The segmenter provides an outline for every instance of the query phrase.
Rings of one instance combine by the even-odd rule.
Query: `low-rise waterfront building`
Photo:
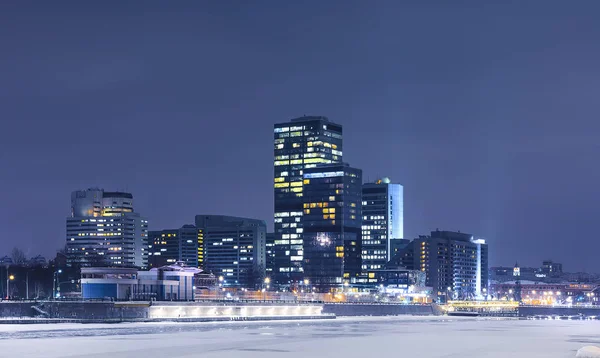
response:
[[[133,268],[111,267],[82,267],[81,272],[81,277],[82,299],[140,300],[179,301],[190,301],[194,299],[194,275],[201,273],[200,268],[188,267],[179,262],[175,264],[152,269],[148,271],[139,271]]]

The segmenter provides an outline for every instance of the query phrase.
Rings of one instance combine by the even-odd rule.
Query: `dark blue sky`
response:
[[[485,237],[491,245],[491,264],[537,265],[547,257],[564,263],[567,271],[600,271],[600,242],[595,233],[599,214],[600,152],[599,88],[600,82],[600,3],[596,1],[516,1],[507,6],[500,1],[346,1],[96,1],[21,1],[0,3],[0,254],[8,253],[15,244],[30,254],[52,255],[64,242],[65,218],[69,213],[70,191],[98,185],[108,190],[128,190],[134,194],[137,210],[149,218],[151,229],[169,228],[192,222],[196,213],[232,214],[265,219],[272,228],[272,124],[305,114],[324,115],[344,126],[344,159],[363,169],[366,180],[385,175],[405,185],[405,232],[408,239],[435,229],[458,229]]]

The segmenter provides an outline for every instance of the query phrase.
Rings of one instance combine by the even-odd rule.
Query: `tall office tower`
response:
[[[222,278],[225,286],[254,288],[263,283],[266,276],[265,270],[266,262],[266,221],[238,217],[215,215],[197,215],[195,220],[197,229],[202,231],[204,246],[204,270]]]
[[[488,276],[488,247],[484,240],[475,238],[471,235],[466,233],[435,230],[428,236],[422,235],[412,241],[408,246],[403,249],[390,261],[392,265],[425,272],[427,285],[433,288],[434,294],[443,299],[472,299],[480,297],[487,288]]]
[[[340,287],[346,282],[353,283],[361,272],[361,207],[362,171],[351,167],[346,164],[332,164],[305,169],[303,177],[304,184],[303,225],[304,252],[303,253],[305,277],[320,291],[328,291]]]
[[[71,216],[66,219],[67,261],[69,265],[92,266],[113,266],[146,267],[148,258],[148,240],[147,221],[133,210],[133,194],[121,192],[107,192],[102,189],[93,188],[85,190],[74,191],[71,196]]]
[[[320,164],[342,163],[342,126],[329,121],[326,117],[314,116],[304,116],[285,123],[275,124],[274,129],[274,247],[274,280],[279,284],[285,285],[295,281],[303,280],[303,226],[302,222],[303,208],[303,174],[306,169],[315,167]]]
[[[148,259],[149,267],[160,267],[172,264],[178,262],[182,262],[187,266],[198,267],[198,231],[194,225],[185,225],[179,229],[155,231],[149,231],[148,235],[149,239],[149,255]]]
[[[382,178],[373,183],[367,183],[363,185],[362,194],[362,213],[363,217],[362,226],[362,270],[373,270],[382,269],[391,258],[395,246],[393,241],[403,239],[403,186],[399,184],[392,184],[389,178]]]

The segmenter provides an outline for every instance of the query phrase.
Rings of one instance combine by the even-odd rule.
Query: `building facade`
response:
[[[305,168],[303,176],[304,187],[303,198],[303,255],[291,256],[293,260],[303,259],[304,267],[304,278],[309,280],[313,286],[321,291],[325,291],[340,287],[346,282],[355,282],[361,271],[361,207],[362,171],[344,164],[332,164],[309,168]]]
[[[420,236],[412,241],[407,247],[402,250],[390,261],[390,265],[423,271],[426,275],[426,285],[433,288],[434,294],[444,300],[453,299],[470,299],[483,297],[488,288],[488,248],[484,240],[475,238],[471,235],[457,232],[435,230],[428,236]]]
[[[559,277],[563,272],[563,267],[561,263],[554,262],[551,260],[545,260],[542,264],[541,270],[543,274],[545,274],[549,277]]]
[[[148,261],[149,267],[160,267],[178,262],[182,262],[186,265],[192,267],[199,267],[198,256],[198,231],[194,225],[185,225],[179,229],[155,231],[149,231],[148,235],[149,239],[149,256]]]
[[[202,271],[194,267],[188,267],[180,262],[174,264],[156,268],[146,271],[141,271],[131,268],[84,267],[81,271],[81,281],[82,296],[83,300],[92,299],[137,300],[178,301],[194,301],[194,276]]]
[[[287,122],[274,125],[274,266],[274,281],[284,285],[303,280],[303,224],[302,220],[303,212],[303,175],[305,170],[321,164],[342,163],[342,126],[329,121],[326,117],[314,116],[304,116]]]
[[[389,178],[382,178],[373,183],[363,183],[362,195],[362,270],[374,270],[383,269],[387,262],[391,260],[393,249],[393,241],[398,240],[402,240],[404,235],[403,224],[403,186],[399,184],[392,184]]]
[[[148,258],[148,221],[133,210],[133,194],[121,192],[107,192],[102,189],[93,188],[73,192],[71,196],[71,216],[66,219],[66,237],[67,261],[69,265],[90,266],[107,266],[146,267]]]
[[[213,274],[218,277],[223,277],[223,284],[227,286],[252,288],[262,283],[266,275],[266,223],[261,220],[237,217],[216,215],[197,215],[195,220],[197,229],[202,232],[204,247],[204,270]]]
[[[272,277],[274,272],[275,266],[275,254],[274,250],[275,242],[275,233],[267,233],[266,236],[266,273],[267,277]]]

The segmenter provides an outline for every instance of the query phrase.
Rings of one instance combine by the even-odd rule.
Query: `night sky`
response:
[[[600,56],[600,1],[512,1],[513,5],[500,5],[501,1],[356,1],[1,1],[0,7],[0,255],[8,254],[15,244],[31,256],[41,254],[51,257],[65,242],[65,218],[69,213],[71,191],[95,186],[133,192],[136,210],[149,219],[151,229],[174,228],[194,221],[194,215],[202,213],[238,215],[265,219],[272,229],[273,197],[273,124],[303,115],[324,115],[344,126],[344,160],[363,170],[365,181],[387,176],[405,185],[405,234],[408,239],[438,228],[472,233],[489,240],[491,265],[540,265],[543,258],[563,262],[565,271],[600,271],[598,225],[600,197],[600,123],[599,114]]]

